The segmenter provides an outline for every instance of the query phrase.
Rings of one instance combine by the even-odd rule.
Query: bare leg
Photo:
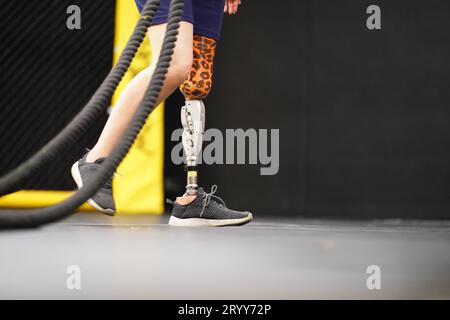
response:
[[[89,153],[86,161],[93,162],[100,158],[109,156],[109,155],[119,141],[132,119],[139,105],[143,98],[154,71],[159,56],[167,24],[163,24],[150,27],[148,33],[150,40],[152,51],[152,62],[150,66],[138,74],[127,86],[122,93],[107,122],[97,143]],[[157,103],[158,104],[165,99],[175,90],[181,85],[186,78],[192,66],[193,44],[193,24],[182,21],[180,26],[179,33],[171,64],[165,81]]]

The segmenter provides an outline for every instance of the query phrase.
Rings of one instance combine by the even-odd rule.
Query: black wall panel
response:
[[[216,62],[215,87],[207,101],[207,126],[218,128],[280,128],[280,170],[277,176],[260,176],[258,167],[231,165],[204,166],[201,180],[204,185],[219,184],[220,192],[232,207],[254,210],[256,214],[320,217],[393,218],[450,218],[450,92],[448,88],[450,81],[450,2],[443,0],[422,1],[414,0],[366,1],[362,0],[282,0],[271,4],[267,1],[244,1],[238,16],[226,17]],[[382,30],[368,30],[366,26],[366,8],[373,3],[379,5],[382,13]],[[173,186],[185,184],[182,168],[173,166],[167,156],[166,174],[171,192],[181,192]],[[179,107],[182,103],[181,95],[177,95],[170,100],[167,110],[167,131],[179,126]]]
[[[377,4],[382,8],[382,31],[370,31],[364,28],[364,16],[360,15],[371,2],[338,1],[339,5],[325,5],[331,1],[312,1],[311,66],[309,77],[308,101],[310,130],[309,135],[310,144],[308,164],[309,214],[322,214],[328,212],[338,215],[375,215],[384,217],[401,216],[450,216],[450,148],[449,70],[450,42],[450,3],[446,1],[382,1]]]

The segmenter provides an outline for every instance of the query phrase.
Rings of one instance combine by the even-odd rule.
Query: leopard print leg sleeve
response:
[[[202,100],[207,97],[212,87],[213,66],[216,47],[217,45],[217,41],[213,39],[204,36],[194,35],[193,52],[193,63],[191,71],[187,79],[180,87],[181,92],[182,92],[187,100]]]

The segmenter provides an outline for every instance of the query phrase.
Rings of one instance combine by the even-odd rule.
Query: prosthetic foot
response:
[[[191,203],[184,205],[180,204],[177,202],[170,202],[174,205],[169,225],[173,226],[190,227],[212,227],[239,226],[244,225],[250,222],[253,218],[251,212],[243,212],[232,210],[226,207],[225,202],[215,194],[217,190],[217,186],[215,184],[212,188],[210,193],[206,193],[202,188],[198,188],[196,197]]]
[[[176,202],[167,201],[173,205],[173,209],[169,224],[173,226],[180,226],[191,227],[202,226],[209,227],[232,226],[238,226],[243,225],[251,221],[253,217],[250,212],[242,212],[228,209],[223,200],[215,195],[218,186],[213,186],[210,193],[206,193],[198,184],[198,161],[202,148],[205,125],[205,108],[202,101],[194,100],[196,101],[187,101],[181,112],[181,118],[184,130],[182,138],[186,159],[187,183],[185,195],[177,199]]]

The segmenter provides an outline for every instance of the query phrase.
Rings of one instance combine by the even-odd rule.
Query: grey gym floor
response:
[[[324,220],[273,220],[256,219],[249,226],[211,229],[205,228],[179,228],[166,226],[168,217],[140,216],[120,216],[112,218],[97,214],[78,213],[64,221],[35,230],[0,232],[0,298],[6,299],[211,299],[349,299],[450,298],[450,221],[391,221],[352,222]],[[381,290],[368,290],[366,283],[369,276],[366,272],[369,265],[378,265],[381,271]],[[72,265],[80,266],[81,273],[81,290],[69,290],[66,284],[68,277],[67,268]]]

